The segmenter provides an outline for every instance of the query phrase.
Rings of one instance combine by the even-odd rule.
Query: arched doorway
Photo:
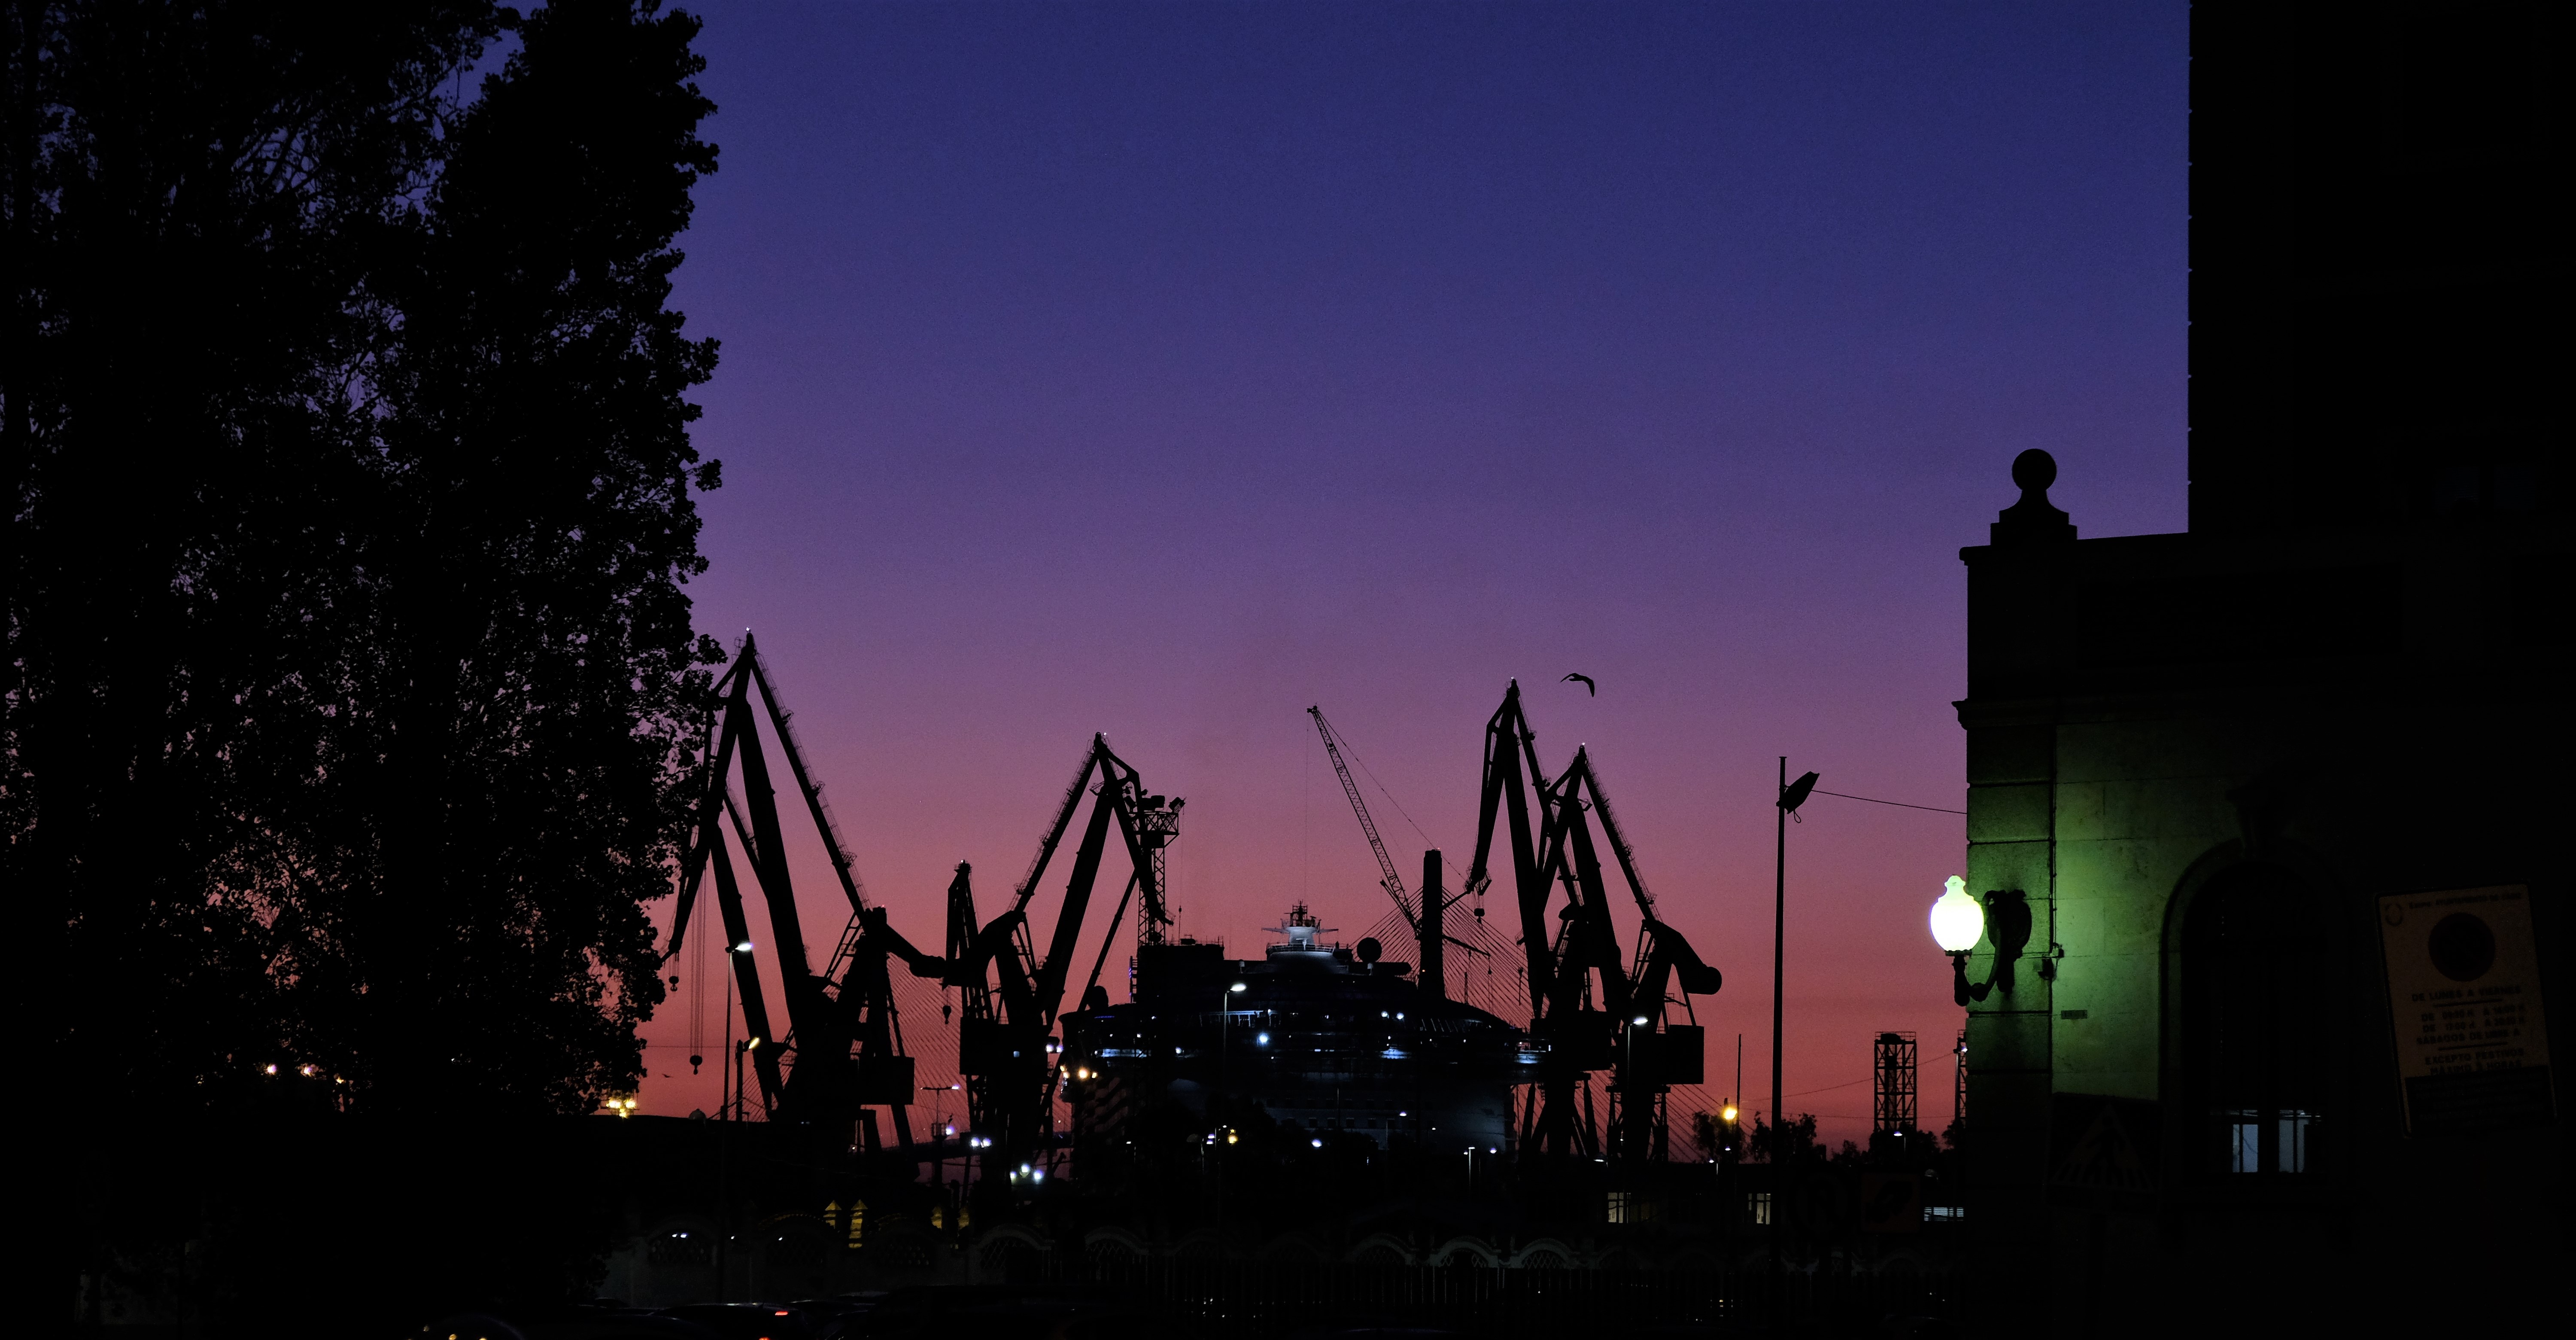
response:
[[[2188,905],[2181,943],[2182,1067],[2188,1119],[2197,1126],[2190,1144],[2190,1172],[2213,1178],[2303,1176],[2320,1172],[2328,1165],[2331,1056],[2334,1052],[2335,987],[2331,964],[2331,929],[2322,900],[2296,875],[2275,865],[2245,864],[2224,871],[2204,886]]]

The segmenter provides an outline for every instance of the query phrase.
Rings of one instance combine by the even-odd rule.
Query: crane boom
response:
[[[1418,929],[1419,919],[1396,866],[1393,862],[1351,773],[1343,760],[1336,737],[1317,706],[1310,706],[1309,711],[1315,722],[1328,756],[1382,871],[1381,887],[1387,892],[1409,927]]]

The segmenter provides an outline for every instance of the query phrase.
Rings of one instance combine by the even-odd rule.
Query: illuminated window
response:
[[[1767,1192],[1747,1192],[1747,1207],[1751,1223],[1755,1225],[1768,1225],[1771,1221],[1771,1194]]]
[[[2182,974],[2185,1080],[2204,1126],[2199,1168],[2230,1177],[2309,1173],[2321,1168],[2327,1057],[2333,1052],[2332,974],[2329,967],[2327,920],[2318,900],[2293,876],[2271,867],[2249,864],[2223,874],[2193,900],[2184,928]]]
[[[2252,1173],[2260,1170],[2260,1147],[2258,1113],[2247,1109],[2236,1109],[2227,1114],[2227,1139],[2229,1171],[2233,1173]]]
[[[2280,1170],[2286,1172],[2303,1172],[2307,1170],[2308,1147],[2315,1119],[2311,1113],[2296,1109],[2282,1112],[2278,1119],[2277,1149]]]

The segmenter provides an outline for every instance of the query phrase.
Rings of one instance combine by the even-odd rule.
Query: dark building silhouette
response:
[[[2538,3],[2198,5],[2193,52],[2190,529],[2182,534],[2087,539],[2046,497],[2056,464],[2026,452],[1989,544],[1963,551],[1969,574],[1969,885],[1989,911],[1970,975],[1996,988],[1971,1008],[1967,1105],[1974,1241],[1988,1279],[2044,1309],[2052,1334],[2165,1333],[2249,1316],[2498,1317],[2570,1268],[2565,1066],[2570,911],[2571,500],[2568,416],[2567,9]]]
[[[2529,1],[2274,3],[2194,6],[2191,155],[2191,533],[2216,537],[2424,522],[2471,510],[2525,516],[2569,494],[2565,414],[2570,247],[2565,7]]]

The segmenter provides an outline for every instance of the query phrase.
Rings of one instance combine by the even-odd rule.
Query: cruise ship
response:
[[[1261,1109],[1272,1121],[1324,1138],[1329,1132],[1363,1136],[1385,1149],[1407,1145],[1433,1152],[1502,1153],[1512,1140],[1512,1088],[1538,1060],[1523,1031],[1489,1012],[1422,990],[1409,964],[1385,960],[1374,938],[1345,948],[1302,902],[1289,911],[1260,959],[1229,959],[1222,944],[1192,941],[1138,946],[1129,1005],[1098,1005],[1068,1016],[1067,1073],[1077,1148],[1124,1141],[1129,1123],[1155,1106],[1176,1103],[1200,1121]]]

